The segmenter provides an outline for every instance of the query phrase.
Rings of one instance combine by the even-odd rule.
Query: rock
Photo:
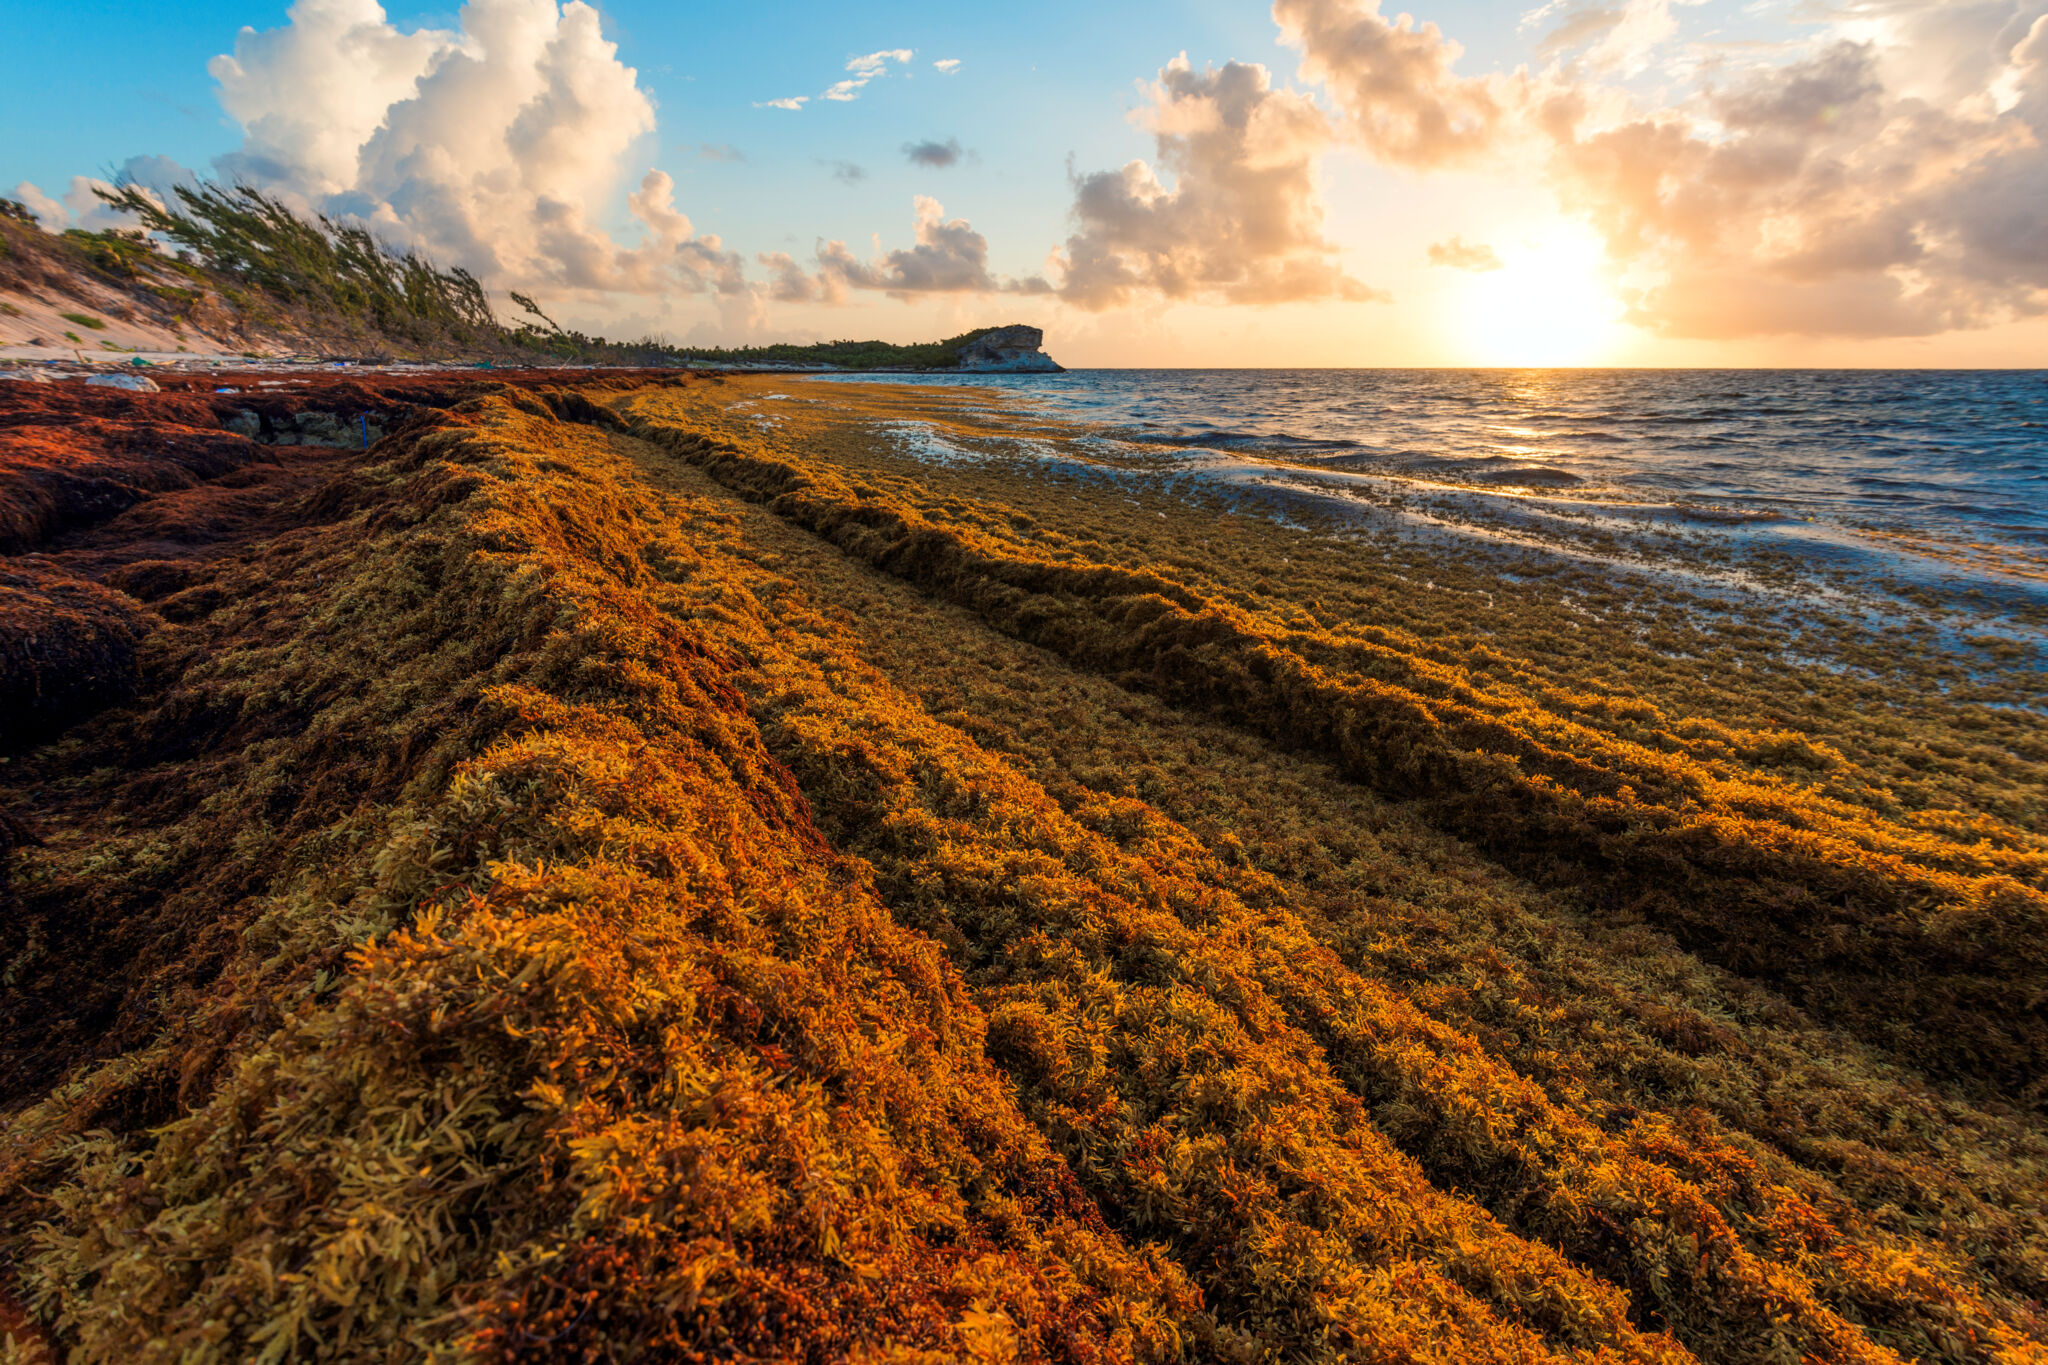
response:
[[[962,349],[958,368],[963,371],[982,372],[1014,372],[1063,373],[1065,369],[1042,352],[1043,331],[1036,327],[1014,325],[993,329],[969,343]]]
[[[328,412],[308,411],[295,414],[291,420],[296,433],[295,437],[281,437],[285,442],[308,446],[323,446],[341,449],[365,449],[384,435],[383,416],[366,414],[351,418]]]
[[[38,384],[50,384],[55,382],[48,374],[33,370],[10,371],[5,377],[13,381]]]
[[[114,373],[93,376],[84,381],[88,386],[113,388],[136,392],[152,393],[161,391],[159,385],[147,377],[130,373]]]
[[[366,448],[384,435],[384,418],[380,413],[373,422],[366,413],[362,418],[345,418],[331,412],[309,411],[287,414],[274,414],[268,421],[256,411],[242,408],[225,425],[228,431],[266,444],[328,447],[344,449]]]
[[[295,434],[290,440],[292,444],[337,448],[351,448],[359,444],[354,422],[345,425],[338,416],[330,412],[303,411],[293,415],[291,419]]]

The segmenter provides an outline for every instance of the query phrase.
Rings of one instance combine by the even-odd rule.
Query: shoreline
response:
[[[1932,634],[1927,649],[1970,652],[1972,636],[2036,642],[2048,624],[2048,562],[2007,550],[1797,517],[1785,512],[1617,496],[1452,483],[1417,475],[1335,469],[1285,454],[1175,447],[1168,438],[1131,439],[1032,401],[1028,389],[981,389],[1002,396],[985,425],[959,427],[966,445],[942,448],[944,421],[924,421],[912,386],[895,403],[906,453],[941,464],[962,459],[1050,469],[1065,464],[1139,488],[1290,518],[1314,534],[1407,535],[1447,552],[1528,553],[1640,577],[1647,597],[1658,585],[1738,622],[1754,610],[1818,608],[1870,635],[1905,627]],[[2036,684],[2034,705],[2048,707],[2048,685]],[[2048,666],[2048,649],[2036,649],[2035,670]],[[943,389],[973,390],[970,382],[946,380]]]

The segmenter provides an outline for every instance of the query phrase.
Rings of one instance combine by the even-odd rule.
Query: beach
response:
[[[2041,1340],[2046,779],[2038,656],[1930,597],[1921,624],[1800,571],[1767,582],[1711,545],[1649,564],[1640,539],[1510,541],[1488,516],[1418,520],[1400,502],[1304,497],[1299,455],[1236,451],[1222,480],[997,389],[766,376],[516,373],[313,379],[252,394],[208,376],[150,395],[59,386],[78,492],[6,426],[11,640],[40,609],[39,677],[82,701],[0,765],[11,852],[5,1236],[26,1303],[96,1360],[199,1339],[225,1320],[290,1322],[509,1357],[631,1338],[855,1350],[864,1339],[971,1341],[993,1359],[1331,1358],[1433,1350],[1468,1359],[2023,1361]],[[120,453],[146,437],[184,472],[146,489]],[[370,448],[299,442],[378,414]],[[400,1265],[421,1289],[374,1291]]]

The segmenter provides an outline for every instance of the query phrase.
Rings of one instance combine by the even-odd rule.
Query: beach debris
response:
[[[129,373],[111,373],[91,376],[84,381],[88,386],[114,388],[137,392],[160,392],[160,386],[148,377]]]

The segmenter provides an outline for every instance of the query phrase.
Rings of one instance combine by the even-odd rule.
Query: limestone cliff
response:
[[[1036,327],[1013,325],[990,330],[969,342],[960,353],[959,370],[979,372],[1064,372],[1064,368],[1042,352],[1043,331]]]

